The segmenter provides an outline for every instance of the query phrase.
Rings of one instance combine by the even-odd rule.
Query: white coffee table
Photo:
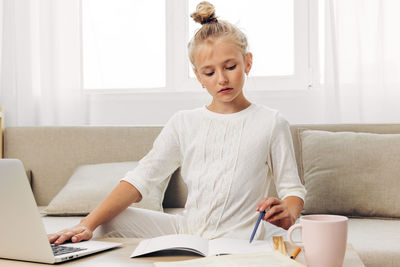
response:
[[[193,259],[199,258],[199,256],[160,256],[152,257],[130,258],[131,254],[141,239],[131,238],[108,238],[106,239],[98,239],[103,241],[118,242],[123,243],[122,247],[77,259],[69,262],[62,263],[62,266],[70,266],[101,267],[105,266],[121,267],[125,266],[128,267],[136,266],[151,267],[155,261],[173,261]],[[365,267],[357,253],[350,244],[348,244],[344,261],[343,267]],[[45,264],[26,262],[10,260],[0,259],[0,267],[15,267],[50,266],[52,265]],[[304,255],[301,251],[295,260],[301,263],[305,263]],[[291,255],[295,248],[289,244],[285,242],[288,254]]]

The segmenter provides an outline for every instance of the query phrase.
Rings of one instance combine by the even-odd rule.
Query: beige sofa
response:
[[[365,170],[368,175],[379,169],[376,165],[372,170],[363,167],[360,172],[352,170],[358,168],[356,163],[348,161],[364,158],[362,149],[368,149],[368,144],[394,144],[396,148],[387,157],[392,158],[396,156],[396,150],[400,151],[400,145],[395,142],[398,135],[370,135],[362,136],[361,140],[367,140],[367,144],[357,141],[359,136],[350,134],[358,132],[385,134],[400,134],[400,124],[376,125],[357,124],[353,125],[295,125],[291,127],[295,151],[301,178],[310,184],[304,213],[329,213],[344,214],[350,217],[348,240],[359,254],[366,266],[400,266],[400,213],[397,208],[400,204],[393,192],[400,192],[400,176],[389,185],[379,186],[379,178],[375,187],[369,183],[366,188],[364,180],[354,182],[347,175],[356,175]],[[132,161],[140,160],[149,150],[161,127],[9,127],[4,130],[4,158],[20,158],[30,175],[31,184],[38,206],[46,207],[67,182],[77,167],[86,164]],[[178,169],[172,176],[165,194],[163,205],[165,212],[176,212],[184,207],[187,193]],[[77,216],[44,216],[43,220],[49,233],[74,224],[81,219]],[[381,157],[380,152],[374,149],[371,154],[367,154],[366,158]],[[374,140],[381,137],[394,137],[394,143],[390,140]],[[350,136],[335,135],[334,132],[347,132]],[[390,187],[390,192],[382,193],[385,187]],[[343,172],[335,172],[345,166]],[[352,142],[358,149],[352,149]],[[360,179],[374,179],[374,177],[368,177]],[[379,192],[375,192],[373,188],[378,188]]]

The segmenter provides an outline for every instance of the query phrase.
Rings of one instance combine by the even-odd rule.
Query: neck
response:
[[[243,97],[239,99],[237,98],[230,102],[220,102],[216,101],[213,99],[212,103],[206,108],[209,110],[217,113],[228,114],[239,112],[245,109],[251,105],[251,101],[250,103],[243,95]]]

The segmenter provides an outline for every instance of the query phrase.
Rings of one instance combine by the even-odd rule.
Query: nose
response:
[[[228,79],[226,75],[222,70],[221,72],[219,72],[218,78],[218,82],[220,85],[224,85],[228,83]]]

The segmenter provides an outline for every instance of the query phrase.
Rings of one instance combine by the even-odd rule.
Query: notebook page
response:
[[[208,252],[208,240],[204,239],[200,237],[189,235],[167,235],[143,240],[142,240],[136,248],[130,257],[134,257],[158,251],[176,249],[174,250],[179,250],[190,251],[198,253],[199,255],[206,256]]]
[[[271,240],[267,241],[268,240],[255,240],[251,243],[249,243],[249,240],[240,239],[222,238],[218,238],[209,241],[209,256],[213,255],[228,254],[240,254],[251,253],[264,252],[273,251],[273,245]]]

